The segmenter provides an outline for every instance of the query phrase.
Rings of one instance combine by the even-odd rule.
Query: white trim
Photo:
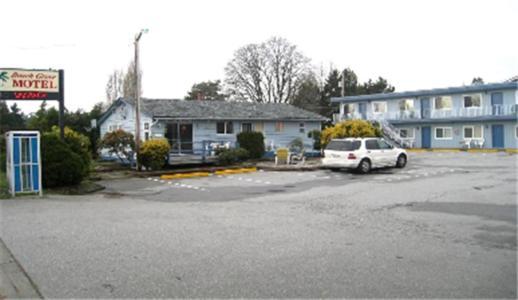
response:
[[[462,127],[463,139],[468,140],[479,140],[484,139],[484,129],[483,125],[468,125]],[[466,137],[465,134],[465,130],[466,128],[470,128],[472,129],[473,137]],[[476,126],[480,126],[481,130],[481,137],[475,137],[475,128]]]
[[[234,123],[233,121],[219,121],[217,122],[216,123],[216,135],[223,136],[227,136],[234,135],[235,133]],[[224,132],[222,133],[218,133],[218,123],[224,123]],[[232,124],[232,133],[228,133],[227,126],[229,122],[233,123]]]
[[[434,139],[439,140],[452,140],[453,138],[453,131],[452,127],[433,127],[434,129]],[[437,137],[437,129],[443,129],[443,135],[445,129],[449,129],[451,133],[451,136],[449,137]]]
[[[468,109],[479,109],[483,107],[483,95],[480,93],[475,93],[471,94],[463,94],[461,98],[462,103],[462,107]],[[477,107],[477,106],[466,107],[465,105],[465,101],[464,97],[468,96],[472,96],[474,95],[478,95],[480,98],[480,106]]]
[[[373,101],[371,104],[372,113],[375,114],[382,114],[387,113],[388,109],[388,105],[387,101]],[[383,112],[376,112],[374,108],[375,106],[375,104],[384,104],[385,108],[385,111]]]
[[[444,111],[449,111],[453,109],[453,97],[449,95],[445,95],[443,96],[439,96],[431,97],[432,101],[432,104],[433,110]],[[445,97],[449,97],[451,101],[451,107],[449,108],[436,108],[436,98],[438,98],[439,97],[443,98]]]

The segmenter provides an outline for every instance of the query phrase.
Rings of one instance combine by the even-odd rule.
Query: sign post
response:
[[[0,68],[0,100],[26,101],[39,100],[45,101],[48,100],[54,100],[59,101],[59,118],[60,138],[64,139],[64,70],[35,70],[7,68]]]

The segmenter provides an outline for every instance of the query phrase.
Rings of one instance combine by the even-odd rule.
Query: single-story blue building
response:
[[[175,158],[179,156],[207,156],[207,150],[214,145],[222,145],[228,147],[235,147],[237,133],[251,131],[261,131],[265,138],[266,150],[271,152],[280,147],[286,147],[293,141],[298,138],[302,140],[307,151],[311,151],[313,147],[313,139],[307,134],[314,130],[321,130],[322,123],[328,119],[324,117],[288,104],[191,100],[165,99],[153,99],[141,98],[141,140],[147,140],[153,138],[166,138],[171,146],[170,163],[175,163]],[[108,132],[120,129],[135,134],[135,107],[134,100],[130,99],[120,98],[113,103],[99,120],[101,138]]]

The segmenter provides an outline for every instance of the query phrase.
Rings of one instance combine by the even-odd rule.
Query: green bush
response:
[[[324,129],[321,134],[321,146],[324,147],[333,139],[338,138],[361,137],[381,137],[381,130],[373,125],[369,122],[364,120],[349,120],[336,124],[335,126]]]
[[[53,133],[47,133],[42,135],[41,141],[42,161],[42,179],[44,187],[52,187],[65,186],[79,184],[88,172],[88,166],[84,164],[84,160],[80,155],[75,153],[68,144],[60,140],[59,136]]]
[[[4,136],[0,134],[0,172],[6,172],[6,141]]]
[[[112,132],[106,133],[102,139],[99,144],[99,149],[107,149],[111,154],[115,154],[119,159],[120,161],[124,161],[124,159],[132,160],[132,154],[135,149],[135,143],[134,136],[131,134],[120,129]]]
[[[244,161],[248,159],[249,157],[249,151],[243,148],[235,148],[233,149],[220,149],[216,151],[217,158],[219,163],[225,165],[231,164]]]
[[[157,170],[163,168],[166,162],[167,156],[170,150],[170,145],[166,139],[151,139],[143,143],[140,149],[140,153],[138,159],[141,164],[148,169]]]
[[[264,154],[265,151],[264,138],[263,134],[260,132],[242,132],[237,135],[237,142],[239,143],[239,147],[247,150],[250,158],[255,158],[253,159],[261,158]]]
[[[88,137],[73,130],[65,126],[64,137],[64,141],[70,148],[73,152],[80,156],[82,162],[85,167],[84,169],[86,173],[83,175],[87,176],[90,168],[92,158],[90,150],[91,144],[90,146],[90,141]],[[55,126],[52,129],[52,134],[53,134],[59,137],[59,128]]]

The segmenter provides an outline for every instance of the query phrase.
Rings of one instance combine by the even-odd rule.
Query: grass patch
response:
[[[3,171],[4,170],[0,171],[0,199],[7,199],[11,197],[8,190],[8,184],[5,172]]]

